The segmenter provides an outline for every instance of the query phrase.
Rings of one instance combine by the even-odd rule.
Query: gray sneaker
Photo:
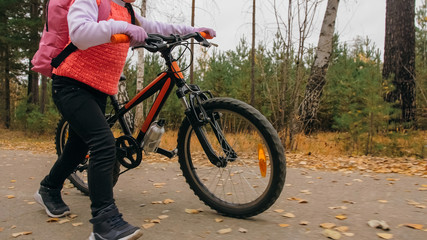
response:
[[[140,228],[131,225],[122,219],[122,214],[120,214],[115,204],[111,204],[111,205],[102,210],[96,216],[89,221],[93,224],[93,231],[90,236],[88,240],[134,240],[140,238],[143,234]]]
[[[40,189],[34,194],[34,198],[40,205],[44,207],[46,212],[48,216],[53,217],[62,217],[67,215],[71,212],[70,211],[69,207],[66,205],[62,199],[61,194],[61,189],[54,189],[42,186],[40,186]]]

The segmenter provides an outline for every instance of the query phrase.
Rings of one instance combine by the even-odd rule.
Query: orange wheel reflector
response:
[[[266,177],[267,168],[265,152],[264,151],[263,146],[262,144],[258,144],[258,156],[259,164],[261,175],[262,177]]]

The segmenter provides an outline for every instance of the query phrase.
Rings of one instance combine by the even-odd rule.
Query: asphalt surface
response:
[[[346,226],[348,230],[341,228],[341,239],[382,239],[376,233],[392,234],[392,239],[415,240],[427,240],[427,190],[427,178],[408,176],[397,174],[381,174],[353,172],[326,172],[303,169],[288,169],[286,185],[282,194],[275,204],[263,214],[247,219],[235,219],[222,216],[205,206],[192,192],[182,176],[177,163],[143,163],[140,168],[132,170],[121,176],[115,190],[116,202],[125,219],[132,224],[143,228],[144,236],[140,239],[272,239],[309,240],[328,239],[323,233],[322,223],[333,223],[338,227]],[[35,154],[29,151],[9,150],[0,150],[0,239],[18,239],[62,239],[87,239],[91,232],[89,198],[67,184],[65,186],[63,199],[70,207],[74,218],[62,218],[57,221],[51,221],[42,208],[31,197],[38,188],[40,182],[56,159],[56,155],[46,154]],[[368,226],[369,220],[383,220],[390,226],[388,231]],[[204,210],[197,214],[188,214],[185,209],[199,209]],[[231,229],[229,233],[221,234],[217,231]],[[167,199],[174,200],[169,204],[160,203]],[[407,224],[419,224],[410,226],[423,229],[410,228]],[[17,236],[21,233],[29,234]]]

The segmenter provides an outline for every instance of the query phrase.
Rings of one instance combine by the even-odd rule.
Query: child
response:
[[[122,43],[116,44],[110,43],[110,37],[114,34],[123,33],[129,36],[131,40],[130,45],[142,44],[147,37],[147,33],[156,33],[165,35],[174,34],[186,34],[194,32],[205,32],[215,37],[215,31],[207,28],[197,28],[150,21],[134,13],[130,4],[136,0],[111,0],[111,8],[109,20],[97,22],[99,8],[96,0],[77,0],[70,8],[67,19],[69,28],[70,39],[79,49],[66,58],[58,68],[54,69],[52,79],[52,97],[61,114],[70,123],[69,137],[62,154],[55,163],[50,172],[41,182],[39,190],[34,194],[35,200],[44,207],[48,215],[52,217],[61,217],[70,213],[70,209],[63,201],[61,197],[61,190],[65,180],[84,159],[89,149],[91,156],[88,169],[88,181],[90,193],[93,231],[89,239],[137,239],[142,235],[142,231],[123,220],[114,202],[113,193],[112,171],[116,156],[115,139],[104,117],[107,96],[117,93],[118,81],[124,66],[128,49],[130,43]],[[136,22],[139,26],[131,24],[131,18],[136,18]]]

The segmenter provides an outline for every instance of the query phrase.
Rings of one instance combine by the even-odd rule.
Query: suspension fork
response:
[[[192,93],[190,93],[189,102],[188,102],[183,94],[179,94],[180,88],[177,93],[186,109],[185,112],[187,118],[190,122],[201,145],[210,162],[218,167],[225,167],[228,161],[234,161],[237,157],[237,155],[230,145],[226,140],[221,130],[217,121],[220,117],[218,113],[210,113],[208,114],[202,106],[202,102],[213,96],[208,92],[201,92],[197,85],[192,85],[189,87],[194,88]],[[211,145],[209,141],[206,137],[203,127],[208,123],[210,124],[216,137],[222,148],[226,156],[227,157],[220,157],[216,154]]]

